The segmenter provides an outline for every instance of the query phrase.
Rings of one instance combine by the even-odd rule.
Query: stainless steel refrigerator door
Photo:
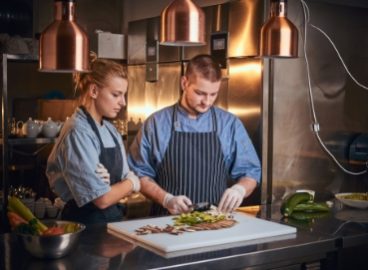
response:
[[[247,131],[252,141],[261,161],[262,159],[262,97],[262,90],[263,70],[262,60],[251,58],[244,58],[240,59],[228,59],[228,69],[229,74],[228,78],[227,97],[227,110],[233,113],[239,117]],[[250,205],[259,204],[261,199],[261,185],[259,185],[253,193],[245,201],[245,205]]]
[[[135,21],[129,22],[128,29],[128,49],[127,47],[128,53],[128,63],[129,65],[134,64],[144,64],[146,61],[146,37],[147,29],[146,31],[147,24],[147,20],[137,20],[139,21]]]
[[[259,59],[254,59],[245,58],[241,59],[229,59],[229,74],[227,94],[227,110],[238,116],[243,123],[249,134],[259,154],[260,153],[261,143],[260,135],[262,102],[262,61]]]

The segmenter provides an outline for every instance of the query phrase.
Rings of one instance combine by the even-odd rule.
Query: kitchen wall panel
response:
[[[229,59],[229,72],[227,101],[228,105],[227,110],[238,116],[246,128],[259,154],[260,154],[261,145],[260,136],[262,100],[262,61],[259,59],[252,59],[245,58],[241,59]]]
[[[264,1],[260,0],[250,0],[244,1],[232,1],[230,4],[228,28],[230,41],[229,44],[228,56],[233,57],[256,56],[260,53],[258,51],[259,43],[259,33],[262,26],[263,21],[263,17]]]
[[[146,62],[146,58],[147,26],[147,20],[139,20],[133,22],[129,24],[128,37],[128,56],[127,54],[129,64],[142,64]]]
[[[367,174],[360,176],[352,176],[343,172],[321,148],[311,130],[312,123],[305,62],[303,57],[302,44],[303,39],[299,38],[299,59],[276,60],[272,62],[273,79],[270,84],[265,86],[271,88],[273,92],[273,111],[270,116],[273,120],[273,153],[272,174],[273,198],[279,199],[287,192],[302,188],[307,188],[317,190],[317,195],[330,199],[334,193],[346,191],[368,191]],[[347,155],[349,140],[354,134],[368,133],[368,108],[365,104],[368,99],[368,91],[360,88],[352,81],[344,70],[334,51],[322,34],[309,27],[307,51],[311,69],[312,87],[317,117],[321,128],[320,133],[322,139],[327,146],[346,168],[356,171],[365,169],[364,162],[348,162]],[[310,8],[311,23],[320,27],[330,35],[355,77],[367,86],[368,54],[367,46],[368,26],[368,8],[362,8],[324,3],[320,1],[307,1]],[[289,1],[289,17],[300,29],[303,24],[302,11],[298,1]]]
[[[142,122],[153,112],[175,103],[179,99],[180,91],[180,87],[181,65],[179,61],[175,63],[162,63],[158,65],[159,73],[157,82],[148,82],[145,80],[146,76],[146,65],[128,65],[128,77],[129,81],[128,96],[128,106],[127,110],[128,114],[128,144],[129,146]]]

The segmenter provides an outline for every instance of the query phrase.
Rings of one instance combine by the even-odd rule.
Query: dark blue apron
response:
[[[62,220],[70,220],[80,222],[85,224],[106,223],[122,220],[123,216],[123,209],[121,205],[117,204],[111,206],[105,209],[99,209],[91,202],[79,208],[74,200],[69,200],[65,206],[62,213]],[[91,116],[83,106],[80,107],[85,114],[88,122],[98,138],[101,148],[101,152],[99,158],[100,162],[106,167],[110,175],[110,185],[121,181],[123,160],[120,146],[116,137],[109,131],[115,143],[115,147],[105,148],[99,132],[95,122]]]
[[[197,133],[199,132],[181,132],[175,130],[175,124],[177,120],[177,105],[174,105],[171,137],[162,162],[158,166],[156,182],[166,191],[175,195],[185,195],[191,199],[193,203],[204,202],[204,201],[217,205],[219,202],[223,193],[227,187],[227,183],[228,175],[222,150],[220,141],[217,135],[217,124],[215,111],[211,107],[212,123],[213,130],[209,132]],[[151,212],[152,215],[165,215],[169,212],[158,204],[153,204]]]

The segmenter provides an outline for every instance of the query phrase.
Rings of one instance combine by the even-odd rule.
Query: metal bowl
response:
[[[80,236],[81,232],[85,229],[85,225],[80,223],[73,222],[67,221],[54,221],[50,222],[44,222],[44,224],[48,226],[63,225],[71,223],[78,224],[79,230],[75,232],[71,233],[66,233],[61,235],[43,236],[37,236],[26,234],[17,234],[17,237],[27,251],[32,255],[38,258],[44,258],[53,259],[62,257],[68,254],[75,246]]]

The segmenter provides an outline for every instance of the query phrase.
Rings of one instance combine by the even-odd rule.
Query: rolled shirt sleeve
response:
[[[158,162],[162,159],[157,157],[162,157],[162,153],[159,153],[158,149],[155,150],[155,146],[154,141],[157,139],[153,131],[158,128],[154,126],[152,117],[143,123],[142,127],[139,131],[134,140],[129,150],[128,161],[129,165],[139,177],[147,176],[153,179],[157,178],[156,177],[156,166],[158,166]],[[156,152],[156,155],[152,155],[153,152]]]
[[[224,149],[225,154],[227,151],[226,160],[227,165],[228,163],[230,177],[235,180],[244,177],[249,177],[255,179],[260,184],[261,171],[261,167],[259,159],[252,142],[245,128],[242,123],[238,118],[234,118],[234,121],[230,122],[232,126],[226,130],[227,135],[223,135],[223,145],[227,145],[229,147],[228,150]],[[233,139],[226,140],[226,137],[232,137]]]
[[[110,190],[110,186],[105,184],[98,176],[95,171],[99,162],[99,151],[91,139],[86,133],[78,132],[71,132],[69,136],[67,136],[60,150],[59,162],[63,165],[62,173],[72,195],[78,206],[82,206],[91,201],[101,196]]]

